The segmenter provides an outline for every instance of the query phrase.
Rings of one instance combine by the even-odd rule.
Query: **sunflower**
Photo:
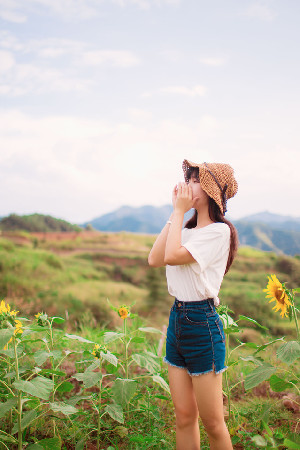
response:
[[[42,313],[40,312],[35,315],[35,317],[37,322],[39,326],[45,327],[47,324],[47,318],[48,318],[47,314],[42,312]]]
[[[3,299],[0,304],[0,329],[4,329],[8,327],[9,325],[18,327],[18,325],[16,325],[16,318],[15,320],[16,315],[19,311],[11,310],[11,308],[9,304],[5,304],[5,302]],[[18,321],[20,324],[19,329],[22,325],[20,321]]]
[[[123,319],[127,318],[130,314],[129,309],[129,307],[125,305],[122,306],[118,309],[118,313],[121,318]]]
[[[11,309],[9,304],[5,305],[5,301],[3,300],[2,300],[0,306],[0,314],[2,314],[3,315],[4,313],[10,315],[10,316],[15,315],[20,311],[14,311],[16,310],[10,311],[10,309]]]
[[[14,332],[17,336],[17,334],[21,334],[23,333],[22,324],[20,320],[16,319],[15,320],[15,324],[16,330]]]
[[[262,290],[267,293],[266,298],[271,298],[269,302],[275,301],[276,305],[272,308],[276,312],[282,309],[280,314],[283,318],[284,316],[288,317],[287,310],[291,303],[288,298],[288,296],[283,285],[280,283],[275,274],[274,274],[269,277],[269,281],[266,289]]]
[[[105,346],[97,344],[95,344],[92,354],[97,358],[99,359],[101,356],[101,351],[104,352],[108,351],[107,350]]]

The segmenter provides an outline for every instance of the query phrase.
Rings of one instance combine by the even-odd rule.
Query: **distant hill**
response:
[[[84,227],[90,224],[94,229],[101,231],[124,231],[144,233],[155,234],[159,233],[168,219],[173,209],[172,205],[166,205],[159,207],[155,207],[150,205],[146,205],[141,207],[137,207],[123,206],[112,212],[80,225]],[[192,214],[192,212],[188,212],[185,216],[186,221]]]
[[[96,230],[114,232],[127,231],[135,233],[158,234],[161,230],[168,219],[172,211],[172,205],[166,205],[158,207],[149,205],[139,207],[123,206],[112,212],[99,217],[80,225],[75,225],[61,219],[57,219],[51,216],[47,215],[36,214],[20,216],[13,214],[0,220],[0,230],[7,231],[25,230],[31,232],[42,232],[81,231],[83,227],[91,228]],[[295,255],[300,255],[300,218],[295,218],[287,216],[276,215],[266,211],[261,213],[255,214],[233,222],[238,231],[239,235],[240,244],[244,246],[249,246],[260,249],[264,251],[273,251],[278,254]],[[184,222],[193,214],[192,210],[185,215]]]
[[[172,205],[166,205],[161,207],[157,207],[146,205],[138,208],[127,206],[123,206],[112,212],[99,217],[83,224],[83,226],[90,224],[95,229],[103,231],[125,231],[155,234],[159,232],[165,222],[169,217],[172,211]]]
[[[259,213],[253,215],[247,216],[242,219],[243,222],[260,223],[265,224],[269,226],[274,229],[278,229],[286,231],[300,231],[300,217],[295,217],[280,215],[268,212],[267,210],[263,212]]]
[[[5,231],[12,231],[21,230],[31,232],[46,232],[57,231],[55,232],[64,231],[80,231],[81,227],[77,225],[73,225],[68,222],[64,220],[55,218],[49,215],[36,214],[26,215],[20,216],[16,214],[12,214],[6,217],[5,217],[0,220],[0,230]]]
[[[237,228],[241,245],[248,245],[266,251],[273,251],[290,255],[300,254],[300,218],[295,218],[287,216],[276,215],[266,211],[261,213],[255,214],[233,222]],[[155,234],[159,233],[173,210],[171,205],[165,205],[161,207],[147,206],[137,207],[124,206],[108,214],[101,216],[81,225],[85,226],[90,223],[96,230],[105,231],[125,231]],[[185,214],[185,221],[191,216],[192,212]]]
[[[237,229],[239,234],[240,245],[246,245],[266,251],[274,251],[279,254],[283,253],[287,255],[293,255],[300,254],[300,231],[287,231],[280,229],[276,229],[265,224],[256,222],[254,223],[243,221],[236,221],[238,222],[233,222]]]
[[[240,242],[243,245],[247,245],[264,250],[272,250],[278,253],[284,253],[288,255],[293,255],[300,254],[300,218],[295,217],[279,215],[266,211],[248,216],[238,221],[234,222],[238,230]]]

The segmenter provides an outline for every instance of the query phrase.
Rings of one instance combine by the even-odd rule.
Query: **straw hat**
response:
[[[227,210],[227,200],[235,195],[238,189],[238,185],[234,177],[234,170],[230,165],[221,163],[207,163],[205,162],[200,164],[194,163],[185,159],[182,165],[185,181],[188,182],[188,169],[195,167],[199,168],[199,178],[202,189],[207,193],[209,197],[213,198],[220,208],[221,211],[224,215]]]

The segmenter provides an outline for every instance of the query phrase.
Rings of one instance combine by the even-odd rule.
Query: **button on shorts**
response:
[[[163,359],[167,364],[184,369],[192,376],[199,375],[214,371],[220,373],[226,370],[229,366],[225,366],[225,335],[221,319],[214,306],[213,299],[186,302],[175,299],[173,306],[171,307],[167,332],[166,345],[166,355]]]

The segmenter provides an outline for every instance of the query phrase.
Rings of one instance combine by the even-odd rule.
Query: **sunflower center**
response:
[[[277,288],[275,294],[275,296],[278,302],[282,303],[280,304],[285,304],[284,297],[284,290],[281,288]]]

